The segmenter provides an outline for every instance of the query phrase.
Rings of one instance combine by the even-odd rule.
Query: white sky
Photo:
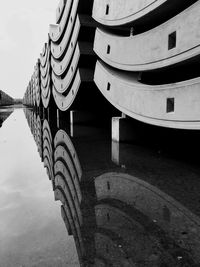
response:
[[[49,23],[55,23],[56,9],[60,0],[0,0],[0,90],[2,90],[14,98],[22,98],[27,86],[33,72],[34,66],[42,50],[44,44],[47,40],[47,36],[49,29]]]

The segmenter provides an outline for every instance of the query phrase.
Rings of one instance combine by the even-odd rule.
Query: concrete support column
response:
[[[123,115],[122,117],[113,117],[112,120],[112,141],[119,142],[129,142],[134,141],[136,140],[138,135],[137,133],[137,129],[134,129],[134,125],[131,120],[127,118]]]
[[[112,162],[119,166],[121,166],[121,168],[126,168],[127,156],[127,152],[126,154],[127,148],[127,144],[117,142],[113,141],[112,140],[111,149],[111,158]]]

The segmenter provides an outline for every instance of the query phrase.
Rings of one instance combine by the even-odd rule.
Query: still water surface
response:
[[[78,126],[69,126],[66,121],[59,122],[59,127],[57,121],[43,114],[39,115],[30,110],[15,109],[10,115],[0,111],[3,123],[0,132],[0,230],[0,266],[100,266],[164,266],[200,266],[200,170],[198,162],[188,155],[189,151],[178,153],[164,153],[162,149],[137,143],[131,144],[118,144],[110,141],[110,131],[100,127]]]

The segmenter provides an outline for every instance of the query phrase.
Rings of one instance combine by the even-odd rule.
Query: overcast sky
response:
[[[59,0],[0,0],[0,89],[4,91],[14,98],[22,98],[26,89],[28,83],[33,72],[34,66],[42,50],[44,44],[47,40],[47,36],[49,29],[49,23],[55,23],[55,15]]]

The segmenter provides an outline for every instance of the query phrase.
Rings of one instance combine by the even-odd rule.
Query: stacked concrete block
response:
[[[108,101],[124,114],[130,117],[146,123],[172,128],[187,129],[200,129],[200,90],[200,81],[199,77],[191,77],[191,79],[187,79],[185,73],[177,69],[184,65],[190,67],[198,58],[200,54],[199,46],[200,42],[199,33],[199,13],[200,1],[191,1],[187,3],[189,7],[184,5],[179,1],[170,4],[169,1],[139,1],[122,3],[122,1],[94,1],[93,17],[103,25],[96,30],[94,46],[94,50],[101,60],[97,62],[94,79],[97,86]],[[165,78],[165,82],[159,82],[159,72],[167,74],[170,68],[179,75],[179,80],[171,83],[171,77]],[[152,12],[160,16],[166,13],[167,7],[173,11],[169,19],[160,24],[152,15]],[[155,77],[151,84],[146,83],[144,78],[149,72],[149,77]],[[151,27],[146,31],[141,31],[148,22]],[[120,25],[125,30],[122,35],[122,30],[116,27]],[[150,24],[150,21],[157,22],[157,25]],[[175,17],[173,12],[178,13]],[[123,9],[123,13],[118,11]],[[129,31],[126,31],[128,26]]]
[[[95,62],[93,50],[93,41],[95,28],[94,27],[94,23],[91,18],[90,14],[92,10],[92,1],[87,1],[87,3],[83,3],[83,1],[73,0],[75,1],[67,1],[62,15],[59,24],[54,25],[50,25],[50,31],[49,35],[51,39],[51,57],[52,77],[53,87],[52,89],[55,102],[60,111],[64,111],[72,108],[75,98],[77,103],[80,95],[83,97],[87,94],[93,80],[94,62]],[[81,88],[83,87],[84,93],[78,93]]]

